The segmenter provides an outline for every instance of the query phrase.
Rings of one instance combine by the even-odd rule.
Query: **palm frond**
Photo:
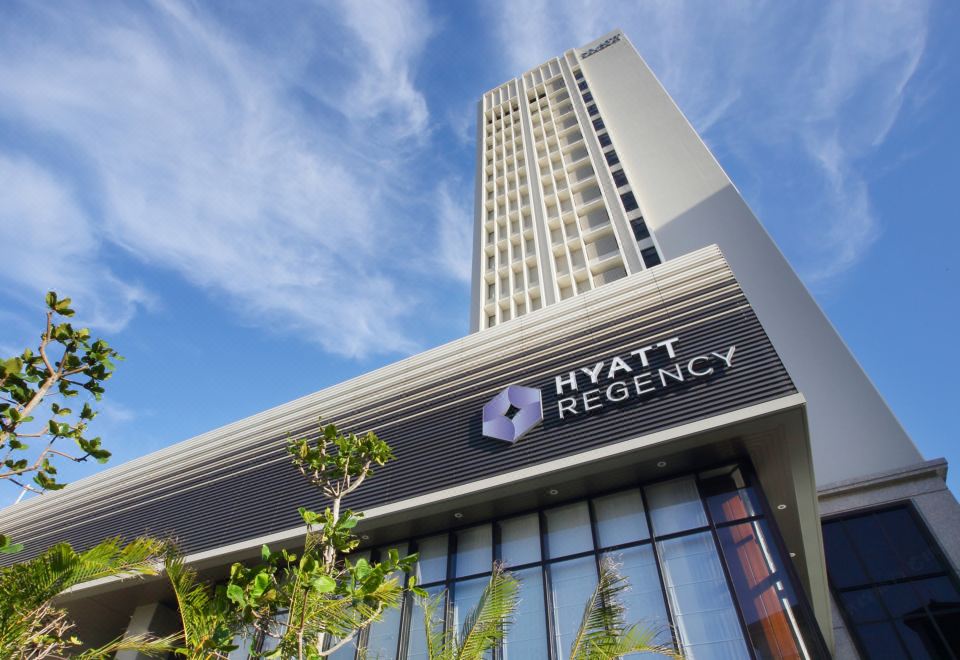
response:
[[[499,564],[495,564],[490,578],[477,603],[464,622],[457,643],[456,660],[476,660],[502,640],[511,622],[519,600],[519,582]]]
[[[444,590],[431,597],[416,599],[423,612],[424,630],[426,641],[427,656],[429,660],[445,660],[451,656],[452,646],[449,635],[445,631],[445,617],[437,618],[437,611],[445,611],[445,601],[448,593]]]
[[[120,638],[98,648],[85,651],[74,656],[82,660],[105,660],[112,657],[120,651],[134,651],[152,657],[165,657],[177,648],[179,643],[182,639],[182,635],[177,634],[159,638],[151,635],[134,635]]]
[[[612,660],[631,653],[646,652],[675,657],[680,657],[672,647],[655,643],[660,631],[637,624],[628,627],[625,621],[625,608],[622,601],[623,593],[629,589],[629,581],[619,573],[617,564],[610,558],[605,558],[601,561],[599,582],[585,605],[580,627],[571,646],[570,660]]]
[[[184,640],[188,648],[196,648],[213,635],[212,626],[216,623],[211,615],[212,597],[208,587],[197,579],[197,573],[185,565],[181,556],[169,556],[165,562],[166,572],[177,600],[179,612],[182,620]]]

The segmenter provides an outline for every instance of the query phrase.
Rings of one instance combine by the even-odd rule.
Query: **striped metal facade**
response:
[[[286,437],[315,430],[318,416],[355,431],[374,430],[392,445],[397,458],[372,477],[348,504],[359,511],[485,478],[792,394],[796,390],[719,250],[714,245],[481,333],[474,334],[184,442],[0,512],[0,530],[27,544],[26,555],[63,540],[84,548],[107,536],[148,534],[177,537],[185,553],[199,552],[299,526],[297,506],[320,506],[320,500],[288,462],[284,450]],[[621,404],[561,421],[556,413],[555,377],[669,337],[679,336],[677,362],[737,345],[732,368],[711,378],[676,385],[643,399],[631,397]],[[481,436],[481,407],[495,394],[511,383],[542,389],[545,420],[514,445]]]

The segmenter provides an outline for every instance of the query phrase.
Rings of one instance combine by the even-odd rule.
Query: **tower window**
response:
[[[599,131],[600,130],[605,128],[605,126],[601,118],[600,119],[599,117],[594,119],[592,123],[593,123],[594,128]]]
[[[575,70],[574,75],[575,79],[579,81],[583,79],[583,75],[581,70]]]
[[[628,185],[628,181],[624,171],[622,169],[618,169],[612,173],[614,181],[617,187],[622,187]]]
[[[597,115],[599,111],[598,110],[597,106],[594,104],[592,104],[587,107],[588,113],[592,116],[593,116]]]
[[[605,156],[608,164],[612,166],[613,165],[620,162],[617,154],[614,149],[605,153]]]
[[[582,91],[584,91],[588,89],[588,87],[587,83],[583,80],[581,80],[578,84],[578,88]]]
[[[641,256],[645,266],[649,268],[660,264],[661,260],[657,252],[655,247],[649,247],[641,251]]]
[[[598,135],[599,141],[602,147],[610,146],[612,143],[611,139],[608,133],[603,133]]]
[[[631,227],[636,240],[640,241],[650,237],[650,232],[642,217],[640,218],[636,218],[630,221]]]
[[[593,102],[593,98],[592,93],[588,92],[584,92],[582,96],[585,103]]]
[[[621,199],[625,209],[628,212],[634,210],[638,208],[638,204],[633,193],[631,192],[626,192],[621,195]]]

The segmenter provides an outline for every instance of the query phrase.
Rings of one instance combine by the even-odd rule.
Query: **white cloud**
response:
[[[399,147],[422,135],[428,116],[426,103],[413,84],[410,71],[430,31],[420,7],[384,5],[375,12],[344,3],[339,25],[325,27],[335,35],[347,26],[350,42],[361,44],[353,68],[325,70],[307,55],[278,50],[273,60],[240,44],[220,24],[176,1],[157,5],[112,7],[99,16],[89,7],[62,7],[56,12],[37,11],[32,29],[0,28],[0,89],[8,116],[63,146],[56,180],[35,168],[7,165],[43,189],[16,188],[6,201],[30,218],[31,240],[59,244],[69,235],[77,267],[61,275],[87,284],[96,309],[119,329],[146,295],[96,264],[100,248],[107,241],[162,269],[173,270],[252,322],[302,335],[334,353],[352,356],[381,351],[409,351],[415,346],[399,326],[411,303],[396,286],[396,274],[381,266],[406,249],[389,225],[390,171],[350,142],[350,137],[385,125],[388,130],[376,136],[382,148]],[[298,75],[291,66],[318,67],[331,88],[349,89],[350,95],[320,109],[332,118],[321,122],[297,105],[288,83]],[[83,190],[72,198],[66,181]],[[20,276],[44,271],[39,264]]]
[[[348,25],[361,46],[352,52],[364,60],[359,75],[352,82],[342,100],[357,117],[364,120],[377,120],[378,130],[386,129],[393,139],[422,138],[428,126],[429,114],[424,96],[413,84],[411,66],[419,57],[426,41],[432,30],[431,22],[421,1],[401,3],[388,0],[379,0],[368,2],[341,0],[339,6]]]
[[[784,166],[782,172],[756,180],[758,199],[750,201],[765,209],[762,219],[772,226],[809,281],[821,284],[856,264],[880,233],[877,214],[870,201],[869,175],[864,162],[884,141],[900,113],[904,91],[918,66],[925,48],[929,5],[925,0],[833,3],[818,13],[806,7],[761,0],[726,3],[651,1],[626,6],[621,3],[560,0],[548,4],[506,2],[491,12],[509,76],[515,74],[621,26],[689,118],[723,160],[726,153],[748,164],[763,160]]]
[[[0,197],[0,233],[5,239],[3,278],[7,281],[6,291],[32,309],[47,290],[54,290],[73,299],[81,314],[77,321],[114,332],[128,323],[140,306],[148,302],[150,298],[140,286],[125,281],[100,263],[101,241],[96,230],[78,204],[73,192],[63,185],[52,172],[25,158],[12,158],[0,155],[0,184],[5,192]]]
[[[457,191],[450,189],[455,187],[453,182],[447,181],[439,188],[436,194],[439,213],[439,260],[441,268],[446,272],[462,282],[471,282],[473,239],[473,213],[466,201],[472,197],[472,191]]]

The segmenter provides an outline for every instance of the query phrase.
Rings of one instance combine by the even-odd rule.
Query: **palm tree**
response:
[[[135,650],[148,655],[163,655],[172,650],[177,637],[130,636],[115,640],[100,648],[80,652],[82,641],[70,633],[73,627],[67,611],[53,604],[54,597],[80,583],[103,578],[157,575],[165,544],[154,539],[140,538],[124,545],[118,537],[101,542],[88,550],[78,553],[68,544],[60,542],[34,558],[0,569],[0,657],[21,660],[33,660],[75,657],[91,659],[109,657],[120,650]]]
[[[193,660],[224,660],[236,646],[233,642],[242,625],[238,613],[229,604],[222,589],[216,589],[209,584],[199,580],[195,571],[185,566],[182,555],[170,553],[166,559],[165,568],[177,603],[182,625],[182,646],[178,646],[175,652]]]
[[[638,624],[626,625],[625,610],[621,597],[629,587],[628,581],[620,574],[614,561],[606,557],[601,563],[599,582],[586,603],[580,627],[571,646],[569,660],[610,660],[634,653],[652,653],[674,658],[683,658],[670,646],[656,643],[657,631]],[[431,599],[421,601],[424,612],[428,656],[430,660],[478,660],[502,641],[518,603],[519,582],[499,565],[495,565],[489,583],[480,596],[480,600],[468,616],[458,636],[444,630],[443,620],[435,616],[444,599],[443,593]]]
[[[444,625],[443,617],[439,618],[435,615],[441,607],[445,594],[420,601],[423,606],[428,657],[432,660],[478,660],[495,647],[504,637],[518,603],[519,582],[499,564],[495,564],[490,579],[481,594],[478,602],[465,619],[459,633]]]
[[[622,595],[630,587],[627,579],[620,574],[614,561],[608,557],[601,561],[599,582],[585,605],[581,624],[571,646],[570,660],[609,660],[633,653],[653,653],[675,658],[682,657],[670,645],[661,645],[654,642],[659,632],[639,624],[627,625],[625,617],[625,608],[622,601]]]

